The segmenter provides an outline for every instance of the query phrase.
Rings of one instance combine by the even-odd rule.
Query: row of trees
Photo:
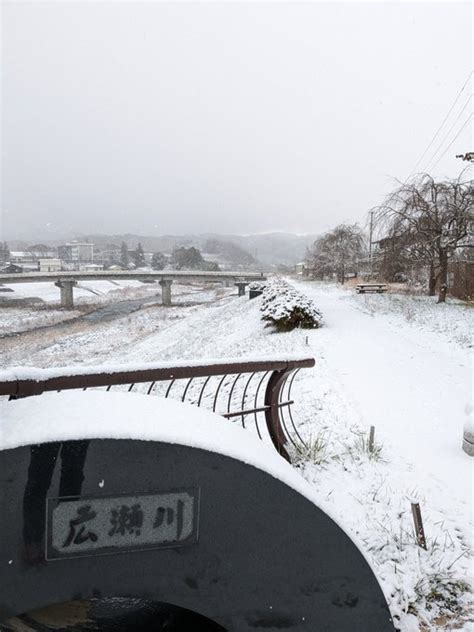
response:
[[[200,251],[194,247],[177,247],[172,254],[172,264],[174,268],[178,270],[185,269],[209,271],[218,271],[220,266],[215,262],[206,261],[202,256]]]
[[[120,264],[124,267],[128,267],[129,264],[132,263],[137,267],[143,267],[146,263],[145,258],[145,254],[141,243],[138,243],[137,247],[134,251],[129,251],[126,242],[122,242],[120,250]]]
[[[473,254],[474,214],[474,190],[472,180],[459,179],[436,181],[427,174],[421,174],[406,182],[400,183],[386,198],[383,203],[371,211],[371,224],[377,239],[372,243],[357,224],[350,225],[342,224],[318,238],[307,252],[306,261],[310,274],[319,279],[334,274],[342,284],[348,272],[357,273],[362,270],[367,274],[378,276],[381,280],[392,281],[402,276],[407,277],[413,269],[427,271],[428,276],[428,293],[434,296],[438,285],[438,302],[445,302],[448,285],[448,263],[457,258],[472,260]]]
[[[170,263],[172,267],[178,270],[183,269],[195,269],[207,271],[219,271],[218,263],[207,261],[203,258],[201,253],[196,247],[178,247],[173,251]],[[109,244],[109,249],[117,253],[112,260],[125,268],[129,267],[131,263],[138,268],[146,266],[145,252],[140,242],[134,250],[129,250],[127,243],[122,241],[119,255],[117,246],[113,244]],[[166,256],[160,252],[156,252],[152,254],[151,267],[155,270],[162,270],[166,267],[168,260]],[[9,261],[10,257],[10,251],[7,242],[0,242],[0,264]],[[28,250],[36,252],[47,251],[49,247],[39,244],[28,248]]]
[[[192,270],[219,271],[218,263],[206,261],[202,256],[200,251],[194,247],[178,247],[173,251],[170,263],[175,270]],[[120,263],[123,267],[127,267],[131,262],[137,267],[142,267],[146,265],[145,256],[141,243],[140,242],[135,250],[129,251],[126,243],[122,242],[121,248]],[[155,270],[162,270],[166,267],[168,260],[166,256],[160,252],[156,252],[152,254],[151,267]]]

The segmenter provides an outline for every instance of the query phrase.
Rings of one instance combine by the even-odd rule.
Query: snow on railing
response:
[[[175,399],[208,409],[232,421],[240,419],[243,427],[253,424],[260,439],[265,439],[264,425],[268,435],[280,455],[290,461],[285,445],[290,442],[295,446],[303,442],[293,418],[291,392],[293,380],[300,369],[315,366],[314,358],[299,356],[271,356],[257,359],[242,358],[222,359],[194,362],[185,361],[173,363],[122,365],[107,365],[88,367],[68,367],[44,369],[19,367],[0,372],[0,395],[15,399],[36,395],[49,391],[96,388],[133,391]],[[264,414],[265,425],[259,423],[259,414]]]

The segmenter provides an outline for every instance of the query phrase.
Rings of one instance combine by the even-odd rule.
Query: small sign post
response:
[[[420,505],[416,502],[412,502],[411,505],[416,537],[418,546],[419,546],[425,550],[427,550],[426,539],[422,519]]]
[[[370,426],[369,440],[368,445],[368,449],[370,453],[373,453],[374,449],[375,429],[375,427],[374,426]]]

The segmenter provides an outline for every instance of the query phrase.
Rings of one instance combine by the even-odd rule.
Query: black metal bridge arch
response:
[[[10,631],[25,625],[34,630],[140,629],[136,627],[105,626],[100,613],[114,605],[139,603],[164,626],[142,629],[251,631],[260,629],[305,631],[328,630],[346,631],[393,630],[387,605],[376,578],[359,549],[338,524],[319,507],[309,487],[283,456],[290,457],[288,426],[281,420],[281,412],[292,405],[279,396],[295,371],[313,365],[313,359],[303,359],[154,368],[141,376],[148,388],[140,396],[111,390],[113,384],[129,385],[130,372],[61,374],[57,371],[0,374],[0,394],[13,398],[2,406],[40,413],[41,406],[48,409],[48,424],[64,424],[64,405],[55,411],[54,402],[66,401],[77,409],[83,400],[97,417],[97,430],[82,437],[62,432],[58,442],[12,444],[0,452],[2,515],[0,526],[0,628]],[[227,422],[213,414],[182,405],[193,388],[190,378],[209,383],[213,377],[231,403],[218,411],[227,415]],[[185,394],[172,406],[187,413],[190,425],[184,429],[167,423],[170,401],[145,396],[162,377],[177,388],[176,380],[183,379]],[[119,434],[130,420],[122,405],[130,396],[148,402],[140,420],[150,430],[144,437],[137,422],[126,439]],[[230,421],[262,415],[262,442],[231,425]],[[100,421],[109,406],[117,412],[115,436],[101,436]],[[263,399],[246,398],[238,389],[250,391],[253,383]],[[83,393],[79,390],[99,384],[110,390]],[[200,408],[207,394],[197,390],[193,402]],[[205,447],[195,440],[201,431],[210,432]],[[71,616],[82,603],[84,618]],[[66,610],[50,606],[68,603],[74,610]],[[235,401],[244,402],[244,409],[234,410]],[[169,435],[159,430],[167,424]],[[270,440],[265,445],[264,427]],[[209,402],[215,399],[214,387]]]

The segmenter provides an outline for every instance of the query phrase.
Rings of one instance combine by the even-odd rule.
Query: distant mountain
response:
[[[235,235],[226,237],[220,235],[220,239],[228,239],[232,241],[245,249],[258,260],[263,263],[269,265],[276,265],[281,264],[290,266],[304,259],[307,247],[313,243],[317,235],[297,235],[289,233],[269,233],[267,234],[258,234],[239,236]]]
[[[205,241],[202,249],[207,254],[220,256],[223,260],[240,265],[252,265],[258,263],[257,259],[252,256],[249,252],[237,244],[233,241],[230,241],[213,238]]]
[[[135,248],[140,241],[146,252],[156,252],[171,253],[175,247],[184,246],[194,246],[205,252],[211,244],[211,249],[217,254],[232,262],[245,265],[256,265],[261,264],[265,266],[282,265],[291,266],[304,259],[307,247],[316,239],[316,235],[299,235],[288,233],[275,233],[240,235],[222,235],[211,233],[206,233],[198,235],[172,235],[154,236],[129,234],[87,234],[68,236],[61,240],[35,239],[35,243],[40,242],[53,247],[72,239],[92,242],[100,249],[104,249],[112,244],[120,245],[122,241],[126,242],[130,248]],[[10,249],[22,249],[33,242],[9,240]]]

